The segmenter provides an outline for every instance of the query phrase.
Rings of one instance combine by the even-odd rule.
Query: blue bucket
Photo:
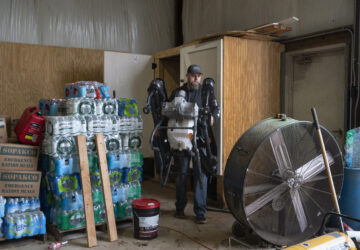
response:
[[[352,217],[360,219],[360,168],[348,168],[344,167],[344,181],[340,200],[339,201],[340,209],[341,213]],[[360,230],[360,223],[350,220],[344,219],[345,223],[355,230]]]

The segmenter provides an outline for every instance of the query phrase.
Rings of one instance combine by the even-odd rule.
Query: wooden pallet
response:
[[[77,228],[75,229],[65,230],[65,231],[58,228],[54,225],[49,225],[48,228],[48,232],[54,236],[57,241],[60,241],[69,240],[87,237],[86,230],[86,226]],[[104,223],[99,223],[95,225],[96,230],[100,231],[107,232],[107,223],[103,222]],[[125,218],[116,220],[116,222],[117,226],[126,224],[124,223],[127,222],[132,222],[132,217],[127,217]]]
[[[47,240],[47,234],[45,234],[43,235],[26,236],[18,239],[14,239],[0,238],[0,245],[1,247],[1,242],[9,242],[17,240],[28,239],[35,239],[43,242],[44,244]]]

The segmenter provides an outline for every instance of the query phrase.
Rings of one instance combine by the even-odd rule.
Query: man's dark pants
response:
[[[184,152],[180,152],[174,156],[174,168],[176,176],[176,203],[175,201],[176,210],[179,214],[183,212],[187,203],[186,191],[186,184],[187,174],[191,157],[190,155]],[[207,177],[205,173],[201,171],[200,177],[202,181],[202,190],[201,188],[199,178],[199,174],[196,168],[196,164],[194,158],[193,158],[194,186],[194,212],[196,215],[197,219],[204,219],[206,211],[207,186]]]

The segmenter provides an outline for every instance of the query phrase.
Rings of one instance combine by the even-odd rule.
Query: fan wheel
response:
[[[319,230],[324,214],[334,209],[325,167],[315,128],[311,122],[294,120],[290,118],[284,119],[276,119],[270,118],[256,124],[241,136],[233,148],[227,161],[224,177],[224,186],[226,203],[236,219],[247,228],[252,230],[264,240],[276,245],[290,245],[298,243],[312,236]],[[321,129],[337,195],[341,192],[343,177],[343,163],[341,151],[335,139],[323,126]]]

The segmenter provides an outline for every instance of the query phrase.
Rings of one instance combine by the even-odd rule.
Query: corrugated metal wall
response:
[[[114,50],[148,54],[175,46],[175,0],[69,0],[0,0],[0,41],[27,43],[71,47],[76,47],[106,50]]]
[[[225,31],[247,29],[262,25],[267,23],[279,21],[295,15],[301,21],[293,25],[293,31],[286,34],[286,36],[293,37],[339,27],[352,24],[354,16],[354,0],[256,0],[183,0],[183,11],[182,15],[184,42],[189,42],[205,35]]]

